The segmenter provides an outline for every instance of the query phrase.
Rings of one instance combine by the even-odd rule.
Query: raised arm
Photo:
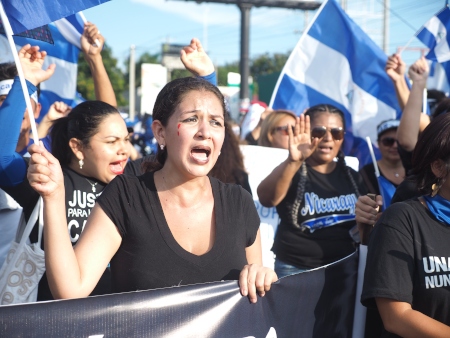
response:
[[[22,157],[16,150],[20,135],[22,123],[26,106],[18,76],[16,78],[13,85],[5,100],[0,108],[0,147],[1,151],[0,164],[0,186],[14,186],[20,184],[26,178],[26,164]],[[36,91],[36,85],[43,81],[47,80],[54,73],[55,65],[50,65],[45,71],[42,67],[46,56],[46,52],[40,52],[38,47],[27,44],[20,49],[18,53],[27,83],[28,94],[31,95]]]
[[[386,64],[385,70],[387,74],[393,82],[398,102],[402,111],[405,107],[407,101],[410,94],[409,88],[408,88],[405,77],[406,65],[401,58],[399,54],[394,54],[389,56]]]
[[[71,107],[61,101],[55,101],[50,107],[48,111],[45,115],[37,127],[38,134],[39,138],[43,138],[47,136],[48,132],[55,120],[66,116],[71,112]]]
[[[315,150],[320,140],[316,138],[311,139],[310,128],[310,117],[302,115],[296,119],[296,123],[294,128],[288,128],[289,138],[289,153],[288,158],[273,170],[259,185],[257,189],[257,193],[260,201],[263,206],[270,207],[278,205],[285,197],[295,174],[300,168],[302,164]]]
[[[117,108],[117,103],[115,94],[110,80],[102,60],[101,51],[105,41],[103,36],[99,32],[98,28],[94,24],[87,22],[85,24],[83,33],[81,37],[81,47],[85,58],[89,66],[94,83],[95,93],[96,99],[107,103]],[[95,44],[98,39],[99,45]]]
[[[54,157],[41,145],[33,145],[28,149],[31,155],[27,177],[32,187],[42,196],[44,203],[44,225],[46,271],[51,291],[55,298],[75,298],[86,297],[91,293],[111,259],[121,244],[121,237],[113,223],[98,205],[93,208],[75,249],[72,246],[67,229],[64,180],[59,161]]]
[[[203,77],[209,80],[207,77],[214,75],[215,85],[217,85],[215,78],[215,69],[213,64],[200,42],[197,38],[192,38],[190,45],[184,47],[180,52],[180,58],[182,62],[186,69],[196,76]]]
[[[399,126],[397,130],[397,139],[401,147],[408,151],[412,151],[416,145],[419,133],[422,108],[423,92],[426,86],[429,70],[428,64],[424,57],[423,57],[417,61],[410,67],[408,72],[409,76],[413,82],[410,94],[402,115]]]

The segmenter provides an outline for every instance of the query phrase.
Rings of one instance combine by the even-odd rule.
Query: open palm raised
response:
[[[320,142],[320,138],[311,138],[310,117],[302,115],[296,118],[296,123],[294,128],[288,128],[289,138],[289,156],[290,160],[294,162],[301,161],[305,161],[315,150]]]

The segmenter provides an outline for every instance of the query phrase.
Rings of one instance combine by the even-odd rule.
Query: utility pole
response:
[[[241,77],[240,86],[240,114],[242,115],[246,113],[250,105],[249,90],[248,86],[249,68],[249,45],[250,23],[250,13],[251,5],[243,3],[239,5],[241,12],[241,34],[240,57],[240,73]]]
[[[135,117],[135,45],[131,45],[130,48],[129,72],[129,117],[131,121],[134,121]]]
[[[248,107],[250,101],[248,88],[249,66],[249,38],[250,16],[250,11],[252,7],[264,7],[283,8],[307,10],[316,10],[322,3],[318,1],[310,0],[175,0],[178,1],[194,1],[198,3],[210,3],[233,4],[239,6],[241,13],[241,22],[240,67],[241,82],[240,85],[240,91],[241,111]]]

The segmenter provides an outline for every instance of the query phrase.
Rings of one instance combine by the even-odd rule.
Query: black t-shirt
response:
[[[142,157],[132,161],[128,161],[127,165],[125,167],[124,173],[131,176],[139,176],[143,174],[142,166],[144,162],[148,162],[156,160],[155,154],[151,154],[144,157]]]
[[[223,183],[214,178],[210,178],[214,199],[214,205],[216,232],[214,245],[210,251],[199,256],[190,253],[182,248],[176,241],[167,225],[154,182],[154,173],[147,173],[138,177],[123,175],[117,176],[105,189],[97,202],[117,227],[122,237],[121,245],[111,261],[112,282],[114,292],[126,292],[224,280],[237,280],[241,270],[247,262],[245,248],[253,244],[260,224],[260,220],[252,198],[249,193],[237,185]]]
[[[370,308],[375,306],[375,298],[388,298],[411,304],[413,309],[418,311],[447,325],[450,325],[450,226],[440,222],[416,199],[393,204],[384,212],[374,229],[369,240],[363,290],[361,298],[362,304]],[[385,331],[383,337],[397,337]]]
[[[76,244],[86,223],[91,210],[94,207],[96,199],[100,196],[106,184],[103,183],[95,179],[80,175],[68,167],[64,167],[63,169],[66,200],[66,215],[68,224],[68,228],[72,245]]]
[[[286,196],[276,208],[281,220],[274,240],[273,250],[279,260],[301,268],[314,268],[334,262],[354,252],[355,248],[353,241],[349,234],[349,230],[355,225],[355,206],[357,199],[357,194],[344,168],[338,164],[330,174],[322,174],[314,170],[307,164],[307,177],[302,200],[298,214],[298,225],[311,225],[311,229],[302,230],[292,223],[290,213],[296,198],[298,185],[300,178],[300,171],[295,174]],[[352,169],[348,168],[358,187],[360,194],[367,194],[366,188],[359,174]]]

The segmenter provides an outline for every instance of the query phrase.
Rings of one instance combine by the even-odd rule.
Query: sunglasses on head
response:
[[[324,126],[321,127],[315,127],[311,129],[311,137],[314,138],[323,138],[328,130],[329,130],[331,134],[333,139],[337,141],[343,139],[345,134],[344,128],[340,127],[332,128],[328,128]]]
[[[395,138],[391,137],[384,137],[386,138],[382,138],[380,141],[381,144],[386,147],[390,147],[394,145],[395,141],[396,143],[397,141]]]

